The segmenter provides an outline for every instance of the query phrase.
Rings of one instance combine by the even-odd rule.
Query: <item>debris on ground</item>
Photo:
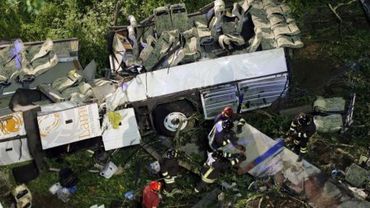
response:
[[[93,208],[116,207],[262,207],[369,207],[370,189],[370,151],[368,143],[368,66],[365,52],[368,34],[358,32],[365,18],[346,16],[361,8],[352,1],[335,5],[322,3],[323,7],[270,0],[248,0],[237,2],[215,0],[193,14],[184,3],[165,5],[153,9],[153,14],[140,22],[132,15],[127,16],[128,26],[111,26],[108,41],[110,69],[102,69],[99,62],[92,61],[84,67],[79,63],[79,49],[87,46],[80,47],[77,39],[53,40],[48,38],[41,42],[23,42],[20,38],[8,43],[0,43],[0,207],[89,207]],[[317,8],[314,15],[330,15],[319,19],[310,13]],[[327,35],[328,39],[320,40],[321,34]],[[361,2],[366,14],[366,3]]]

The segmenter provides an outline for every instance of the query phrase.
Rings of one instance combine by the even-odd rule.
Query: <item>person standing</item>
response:
[[[145,186],[143,191],[142,206],[144,208],[156,208],[159,206],[161,197],[160,197],[161,183],[157,181],[152,181],[146,186]]]
[[[233,154],[226,157],[225,158],[225,154],[221,151],[216,151],[214,152],[208,153],[208,156],[207,160],[204,164],[200,171],[201,175],[201,180],[194,189],[194,191],[198,193],[204,190],[205,190],[208,185],[214,184],[221,175],[222,171],[223,171],[242,162],[242,161],[246,160],[246,156],[243,154]]]
[[[178,154],[177,150],[173,149],[169,149],[166,154],[166,155],[160,162],[160,171],[162,178],[163,176],[164,184],[163,193],[167,196],[173,195],[175,193],[171,193],[179,190],[174,189],[175,183],[175,179],[177,176],[180,169],[179,162],[178,164],[177,158]]]
[[[209,145],[212,150],[213,151],[220,150],[231,143],[235,148],[241,151],[245,151],[245,148],[241,145],[237,144],[238,139],[233,131],[234,124],[231,119],[227,119],[225,120],[221,120],[216,123],[208,135]]]
[[[316,126],[313,121],[313,117],[310,115],[304,113],[300,113],[295,117],[291,123],[290,128],[287,135],[288,135],[287,144],[288,142],[288,147],[291,147],[292,151],[298,155],[299,155],[298,160],[296,161],[301,161],[304,155],[306,155],[308,151],[308,144],[309,140],[316,131]]]
[[[231,107],[227,106],[228,107],[225,107],[221,113],[217,115],[215,119],[214,120],[215,125],[218,121],[228,120],[229,119],[233,119],[234,115],[235,115],[233,109]]]

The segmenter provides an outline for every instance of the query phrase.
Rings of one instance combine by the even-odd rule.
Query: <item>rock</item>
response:
[[[347,170],[345,180],[352,185],[356,187],[361,187],[369,177],[369,171],[368,171],[363,168],[362,168],[356,164],[353,163]]]

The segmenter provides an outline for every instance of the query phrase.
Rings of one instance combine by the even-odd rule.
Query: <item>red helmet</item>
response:
[[[151,181],[149,185],[151,189],[155,191],[159,191],[161,188],[161,183],[157,181]]]
[[[226,106],[222,112],[222,114],[228,117],[232,117],[232,116],[234,113],[232,108],[228,106],[227,108]]]

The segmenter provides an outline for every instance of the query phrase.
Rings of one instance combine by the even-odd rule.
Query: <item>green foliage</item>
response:
[[[200,0],[196,1],[186,0],[2,0],[0,6],[0,40],[9,40],[17,38],[21,38],[25,41],[43,40],[47,38],[58,39],[76,37],[80,39],[81,50],[80,57],[82,65],[86,65],[92,58],[98,62],[100,68],[108,66],[107,61],[108,54],[106,36],[110,26],[112,26],[117,3],[119,1],[122,8],[118,8],[118,24],[127,24],[127,15],[134,14],[139,21],[152,14],[153,8],[167,4],[182,2],[186,4],[188,11],[193,12],[213,0]],[[326,27],[308,34],[304,38],[310,37],[312,41],[316,41],[324,36],[329,37],[329,41],[319,42],[322,49],[330,59],[340,60],[340,64],[351,62],[359,62],[362,67],[359,71],[349,74],[354,84],[357,96],[354,118],[356,126],[363,126],[358,128],[352,128],[349,132],[359,146],[366,147],[368,143],[370,124],[370,98],[369,94],[370,82],[370,62],[368,58],[370,49],[370,34],[367,28],[355,28],[347,24],[340,38],[335,22],[331,27]],[[104,203],[108,205],[112,199],[123,199],[122,194],[127,191],[133,190],[138,194],[151,177],[147,172],[142,173],[142,179],[135,183],[137,175],[136,168],[145,165],[143,161],[154,161],[141,150],[131,159],[127,157],[137,149],[122,149],[114,159],[115,163],[126,167],[123,175],[115,176],[108,180],[86,171],[91,167],[91,160],[85,153],[81,153],[69,156],[65,158],[68,163],[72,165],[72,169],[81,172],[79,191],[72,199],[71,206],[78,207],[88,207],[95,203]],[[289,128],[290,118],[285,117],[262,111],[246,114],[246,121],[271,137],[279,137]],[[315,10],[317,5],[324,7],[329,0],[320,1],[316,0],[309,1],[305,0],[286,0],[296,17],[298,22],[303,23],[303,18],[307,13]],[[200,178],[182,177],[179,181],[180,186],[185,192],[178,197],[165,201],[166,205],[180,204],[186,204],[189,198],[195,202],[200,197],[192,192],[192,185],[197,182]],[[30,184],[30,188],[37,194],[45,194],[53,183],[57,181],[57,173],[45,173]],[[193,129],[188,132],[184,132],[179,139],[179,144],[186,144],[191,138],[192,133],[205,138],[208,132]],[[238,207],[244,207],[254,194],[248,193],[242,193],[243,197]],[[237,181],[243,191],[250,182],[250,178],[239,177]],[[296,103],[308,103],[312,97],[303,97],[297,96],[292,102]],[[231,175],[225,175],[224,179],[228,181]],[[53,167],[62,167],[62,165],[54,163]],[[195,158],[196,162],[202,158]],[[297,95],[301,92],[293,92]],[[331,14],[328,8],[327,13]]]
[[[157,1],[153,0],[148,1],[138,0],[95,0],[93,1],[81,0],[4,0],[0,6],[0,40],[11,40],[16,38],[20,38],[24,41],[32,41],[43,40],[47,38],[58,39],[77,37],[80,41],[80,60],[83,66],[93,59],[97,61],[99,68],[108,67],[108,62],[107,35],[110,26],[112,26],[114,17],[117,9],[117,14],[118,24],[127,24],[127,18],[129,14],[135,15],[139,21],[152,14],[154,8],[168,4],[179,2],[176,0],[161,0]],[[183,1],[187,6],[189,11],[193,11],[207,4],[213,1],[209,0],[194,1],[187,0]],[[121,5],[121,8],[116,9],[116,5]]]
[[[314,5],[318,6],[317,5],[325,6],[325,4],[330,2],[330,0],[312,0],[308,1],[304,0],[284,0],[284,2],[288,4],[291,9],[293,14],[297,17],[301,17],[305,15],[309,10],[314,9],[316,9]]]

